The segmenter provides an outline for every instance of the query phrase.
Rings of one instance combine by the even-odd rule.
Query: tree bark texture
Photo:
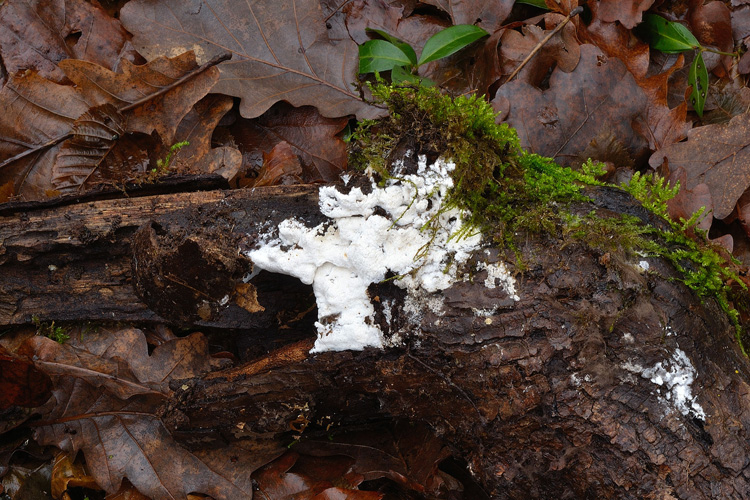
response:
[[[314,188],[298,187],[266,190],[195,193],[95,202],[52,209],[29,210],[0,219],[0,321],[6,324],[28,323],[31,313],[53,320],[108,319],[205,325],[257,334],[257,342],[271,342],[257,318],[272,312],[285,347],[256,361],[185,384],[163,415],[177,437],[204,442],[208,436],[232,440],[240,427],[246,435],[287,435],[299,420],[332,419],[341,430],[376,421],[409,421],[427,424],[461,457],[492,499],[556,498],[695,499],[750,498],[750,370],[734,339],[734,329],[713,300],[699,301],[664,260],[650,259],[648,273],[614,255],[596,254],[582,244],[530,236],[517,250],[527,267],[516,272],[520,301],[513,301],[501,290],[484,287],[485,270],[444,290],[442,311],[425,310],[418,319],[400,317],[404,291],[389,282],[370,286],[377,318],[386,335],[402,337],[400,348],[308,355],[314,333],[309,321],[294,337],[278,327],[310,315],[310,290],[263,273],[252,280],[263,312],[236,305],[244,295],[236,290],[249,266],[237,252],[267,226],[294,215],[314,224],[321,221]],[[687,356],[696,376],[689,385],[706,418],[679,410],[666,384],[658,385],[643,369],[673,366],[678,349]],[[594,202],[576,207],[581,213],[631,213],[645,219],[649,216],[620,191],[592,190]],[[512,268],[516,258],[511,251],[478,252],[470,263],[504,261]],[[299,312],[278,320],[284,305]],[[224,295],[232,297],[226,309],[220,304]]]

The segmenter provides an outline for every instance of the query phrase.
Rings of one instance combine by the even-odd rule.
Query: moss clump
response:
[[[388,106],[391,116],[380,122],[365,121],[353,135],[351,162],[355,168],[370,168],[388,179],[390,164],[408,150],[434,158],[440,156],[451,159],[457,166],[452,173],[454,187],[444,205],[444,209],[457,208],[467,211],[467,227],[493,235],[499,243],[513,244],[513,235],[518,232],[550,230],[560,222],[557,205],[581,199],[580,184],[597,184],[593,174],[598,168],[590,162],[584,165],[583,173],[559,166],[551,159],[522,151],[515,129],[495,122],[496,114],[481,96],[450,98],[435,88],[417,87],[401,87],[379,84],[372,87],[373,96]]]

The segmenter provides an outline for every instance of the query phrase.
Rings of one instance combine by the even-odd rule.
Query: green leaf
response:
[[[467,46],[477,40],[489,34],[483,29],[473,25],[457,25],[445,29],[437,33],[428,39],[424,47],[419,61],[419,65],[442,58],[446,57]]]
[[[642,35],[649,43],[651,47],[665,53],[678,53],[689,50],[700,48],[700,44],[693,34],[683,24],[668,21],[660,16],[653,14],[644,14],[644,21],[639,27],[639,31]]]
[[[395,84],[408,84],[425,87],[432,87],[436,85],[434,81],[428,78],[415,75],[408,71],[403,66],[395,66],[391,72],[391,81]]]
[[[382,30],[377,29],[367,28],[366,31],[375,33],[382,37],[403,51],[409,58],[413,66],[417,66],[417,57],[415,52],[413,48],[409,44],[390,34]]]
[[[542,9],[549,10],[549,9],[546,4],[545,0],[516,0],[516,2],[514,3],[521,4],[525,4],[540,8]]]
[[[702,117],[707,94],[708,84],[708,73],[702,55],[702,50],[698,52],[690,67],[688,79],[688,83],[692,86],[692,91],[690,96],[691,104],[698,115]]]
[[[359,54],[360,62],[359,71],[361,74],[379,71],[386,71],[391,70],[397,66],[410,66],[411,62],[408,56],[398,47],[388,41],[380,40],[370,40],[359,47]]]

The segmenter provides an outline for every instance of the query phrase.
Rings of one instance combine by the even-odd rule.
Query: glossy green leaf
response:
[[[514,3],[521,4],[525,4],[540,8],[542,9],[549,10],[549,9],[546,4],[545,0],[516,0],[516,2]]]
[[[688,79],[688,83],[692,86],[692,91],[690,95],[690,100],[693,107],[697,114],[702,117],[707,94],[708,84],[708,73],[702,55],[702,51],[699,51],[690,67]]]
[[[395,84],[408,84],[426,87],[431,87],[437,85],[434,81],[428,78],[413,74],[405,68],[401,66],[395,66],[391,72],[391,81]]]
[[[419,65],[449,56],[488,34],[485,30],[473,25],[457,25],[445,29],[437,33],[427,40],[419,60]]]
[[[397,66],[411,66],[411,61],[407,55],[399,48],[390,42],[383,40],[371,40],[359,46],[359,55],[360,61],[359,71],[361,74],[379,71],[386,71],[391,70]]]
[[[374,32],[400,49],[408,56],[411,61],[412,65],[417,66],[417,57],[415,52],[413,48],[409,44],[386,32],[382,30],[377,29],[367,28],[367,32]]]
[[[639,31],[642,36],[647,39],[651,47],[665,53],[678,53],[689,50],[699,48],[700,44],[693,34],[683,24],[668,21],[662,17],[654,14],[644,14],[644,21],[639,27]]]

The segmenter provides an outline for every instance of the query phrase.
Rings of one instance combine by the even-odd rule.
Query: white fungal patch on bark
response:
[[[245,253],[258,269],[294,276],[313,287],[320,317],[316,325],[319,335],[312,352],[351,350],[384,346],[383,333],[374,321],[375,310],[367,293],[369,284],[383,281],[389,273],[396,274],[395,284],[407,290],[406,309],[415,324],[427,310],[440,315],[443,299],[436,293],[451,286],[457,279],[458,269],[481,244],[481,234],[475,234],[462,239],[450,238],[462,228],[462,213],[456,209],[445,210],[442,204],[453,183],[450,173],[456,166],[441,159],[429,166],[424,157],[419,157],[417,175],[406,175],[387,181],[383,188],[374,183],[369,194],[356,187],[343,194],[333,186],[320,187],[320,211],[330,220],[311,229],[296,219],[286,219],[254,249]],[[516,301],[515,282],[502,264],[483,265],[488,272],[487,286],[502,286]],[[424,228],[433,222],[437,230]]]

